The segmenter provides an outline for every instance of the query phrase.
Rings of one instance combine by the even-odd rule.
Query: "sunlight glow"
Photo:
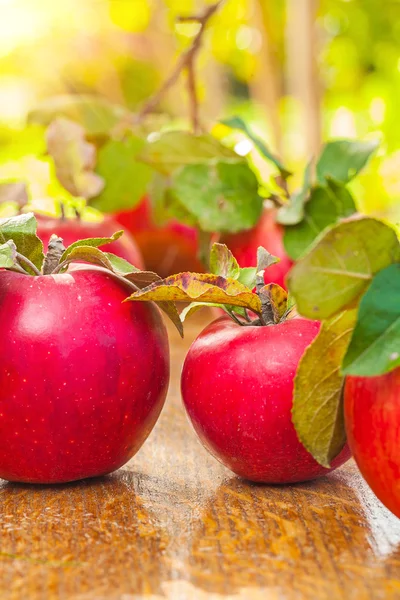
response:
[[[43,5],[42,10],[38,10],[35,2],[31,0],[0,0],[0,56],[5,56],[14,50],[17,46],[23,42],[29,42],[36,39],[45,32],[48,25],[46,21],[46,12]]]
[[[21,45],[33,43],[47,37],[53,37],[58,36],[60,32],[84,31],[88,33],[101,27],[107,14],[107,4],[101,0],[94,2],[87,2],[83,0],[68,0],[68,2],[54,2],[54,0],[0,0],[0,58],[9,54]]]

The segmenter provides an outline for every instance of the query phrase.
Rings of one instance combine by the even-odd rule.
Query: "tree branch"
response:
[[[190,102],[190,112],[193,129],[196,134],[200,129],[199,108],[195,72],[195,65],[197,54],[201,48],[204,35],[207,25],[209,21],[221,6],[224,0],[220,0],[207,8],[202,15],[196,15],[178,18],[178,22],[196,22],[200,25],[199,30],[195,36],[189,48],[180,55],[174,69],[171,74],[165,81],[160,88],[145,104],[137,115],[136,123],[140,123],[157,106],[165,94],[178,80],[183,71],[187,70],[188,82],[188,90]]]

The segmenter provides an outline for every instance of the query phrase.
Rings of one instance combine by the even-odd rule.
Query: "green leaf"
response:
[[[316,170],[317,178],[320,183],[324,185],[326,178],[330,177],[342,183],[347,183],[359,173],[379,146],[379,141],[375,140],[367,141],[335,140],[326,144],[317,163]]]
[[[232,129],[238,130],[245,134],[252,142],[262,156],[268,161],[273,163],[277,167],[284,179],[288,178],[292,174],[272,152],[260,138],[251,132],[246,123],[238,116],[222,120],[221,123]]]
[[[17,265],[17,249],[15,244],[12,239],[5,243],[0,245],[0,268],[8,269],[13,267]]]
[[[326,186],[317,186],[311,189],[309,200],[304,207],[303,221],[294,226],[288,226],[285,228],[284,241],[285,249],[288,254],[293,260],[297,260],[304,254],[321,232],[329,226],[337,222],[354,214],[356,209],[353,197],[344,185],[331,179],[327,179]]]
[[[172,131],[162,134],[153,141],[149,141],[143,148],[138,159],[148,164],[160,172],[165,175],[171,175],[175,170],[188,165],[192,165],[209,164],[213,165],[220,161],[236,163],[243,163],[243,158],[238,155],[232,150],[225,147],[215,138],[209,134],[195,135],[186,131]]]
[[[295,226],[288,226],[285,228],[284,241],[285,249],[289,256],[294,260],[298,260],[307,250],[319,234],[327,227],[337,222],[341,219],[346,218],[354,214],[356,210],[353,197],[343,184],[337,182],[332,179],[328,179],[325,186],[317,186],[312,188],[308,202],[304,205],[304,211],[303,220]]]
[[[225,278],[230,277],[234,279],[238,279],[240,272],[240,268],[235,258],[232,253],[225,244],[214,243],[211,249],[210,258],[210,267],[211,273],[221,276]]]
[[[164,300],[189,302],[194,301],[215,304],[221,304],[233,306],[241,306],[249,309],[258,314],[261,312],[261,304],[259,298],[248,289],[236,280],[229,278],[226,279],[217,275],[207,274],[181,273],[156,282],[140,291],[133,294],[128,300],[137,301],[166,301]]]
[[[251,290],[256,286],[257,268],[255,267],[248,267],[244,268],[241,268],[238,280],[241,283]]]
[[[97,172],[105,182],[105,186],[101,194],[91,201],[91,206],[103,212],[112,213],[133,208],[139,204],[147,190],[153,171],[146,165],[138,160],[138,155],[145,143],[141,138],[129,135],[122,140],[110,140],[98,151]]]
[[[304,180],[302,188],[292,196],[288,203],[279,208],[276,218],[277,222],[283,225],[295,225],[301,222],[305,216],[305,204],[309,197],[310,189],[311,185],[312,161],[310,161],[304,173]]]
[[[79,246],[73,245],[74,246],[67,249],[68,253],[67,257],[64,259],[70,262],[86,262],[103,267],[110,271],[113,271],[112,265],[105,253],[95,247],[84,245]]]
[[[235,232],[251,228],[256,224],[260,217],[262,211],[263,201],[258,192],[258,183],[256,177],[246,162],[238,163],[218,162],[212,165],[197,165],[187,166],[180,169],[173,175],[170,192],[174,199],[190,213],[196,220],[200,229],[209,232]]]
[[[345,184],[335,180],[329,177],[326,181],[328,189],[333,196],[335,200],[337,208],[337,218],[346,218],[351,216],[357,212],[357,210],[353,196],[347,188]]]
[[[89,136],[109,136],[111,129],[129,116],[129,112],[120,106],[115,105],[104,99],[95,96],[85,95],[61,95],[46,100],[42,102],[28,114],[28,121],[32,123],[39,123],[46,126],[58,117],[64,117],[80,124]]]
[[[328,468],[332,459],[336,457],[344,447],[346,436],[344,425],[343,404],[342,394],[344,379],[340,372],[340,365],[347,348],[354,325],[356,316],[356,309],[344,311],[322,324],[321,330],[313,342],[306,350],[300,362],[295,378],[292,417],[295,428],[299,438],[305,447],[321,465]]]
[[[400,365],[400,264],[393,264],[378,273],[374,278],[369,288],[361,299],[356,326],[350,344],[343,362],[342,368],[344,375],[369,376],[375,376],[384,374],[394,369]]]
[[[9,203],[16,204],[19,208],[23,208],[29,201],[27,189],[25,183],[21,181],[10,181],[6,182],[0,182],[0,204],[4,204]]]
[[[118,272],[124,274],[129,274],[135,272],[140,272],[140,270],[124,259],[111,253],[105,252],[105,254],[112,265],[113,269]]]
[[[308,254],[293,267],[288,278],[289,289],[296,301],[299,313],[313,319],[329,318],[356,300],[365,290],[371,282],[374,275],[392,263],[400,261],[400,245],[394,230],[382,222],[372,218],[365,217],[345,221],[331,228],[316,240]]]
[[[104,185],[103,179],[93,172],[96,160],[96,147],[85,140],[85,130],[78,124],[64,118],[59,118],[52,122],[47,131],[47,145],[48,151],[54,161],[57,178],[66,190],[75,196],[89,199],[99,194]]]
[[[304,216],[302,221],[296,225],[292,226],[286,226],[284,236],[284,244],[286,252],[293,260],[297,260],[303,255],[320,233],[330,225],[337,222],[339,216],[337,203],[326,187],[318,186],[311,189],[309,200],[304,208]]]
[[[76,241],[67,248],[63,254],[60,260],[62,262],[68,258],[73,250],[78,247],[89,246],[97,248],[107,244],[109,244],[117,240],[125,233],[122,229],[114,234],[110,237],[106,238],[90,238]],[[129,263],[121,259],[119,259],[128,265]],[[132,271],[135,268],[130,265]]]
[[[151,208],[152,218],[155,224],[159,226],[162,226],[170,220],[170,215],[169,208],[171,201],[169,190],[170,181],[169,178],[154,170],[153,175],[148,187],[149,200],[151,204]],[[180,221],[187,222],[188,218],[190,219],[190,214],[186,210],[185,213]],[[178,210],[180,205],[176,203]],[[172,198],[172,203],[174,202]]]
[[[42,242],[36,233],[37,229],[37,222],[33,213],[28,213],[0,220],[0,243],[5,243],[11,239],[15,244],[18,252],[28,259],[40,270],[42,266],[44,258]],[[26,267],[27,271],[33,274],[30,269]]]

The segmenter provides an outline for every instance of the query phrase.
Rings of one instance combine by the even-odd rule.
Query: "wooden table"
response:
[[[354,465],[350,463],[335,473],[316,482],[285,487],[257,486],[241,481],[218,463],[203,449],[187,421],[180,402],[179,381],[182,362],[189,344],[210,316],[204,313],[188,327],[184,342],[171,329],[172,379],[166,407],[154,431],[138,455],[121,470],[109,477],[60,486],[38,487],[1,482],[0,526],[1,534],[0,563],[0,599],[25,600],[69,599],[80,600],[163,600],[225,600],[231,598],[244,600],[341,599],[350,600],[400,598],[400,522],[381,506],[361,479]]]

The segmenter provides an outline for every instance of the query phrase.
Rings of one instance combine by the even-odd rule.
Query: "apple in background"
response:
[[[202,443],[219,461],[239,476],[255,482],[272,483],[291,483],[304,481],[323,476],[349,460],[350,452],[347,445],[333,461],[330,470],[319,465],[298,439],[291,417],[293,401],[294,378],[301,358],[305,350],[318,334],[320,326],[319,322],[298,318],[289,319],[278,324],[266,326],[240,326],[227,317],[223,317],[208,325],[191,346],[184,364],[181,383],[182,397],[187,413]]]
[[[264,275],[264,279],[266,284],[274,282],[286,289],[285,278],[294,262],[287,256],[283,242],[284,228],[276,222],[276,215],[277,209],[273,208],[265,208],[260,220],[256,227],[250,230],[235,234],[224,236],[221,241],[227,245],[242,268],[254,266],[254,258],[257,254],[257,248],[261,246],[265,247],[271,254],[281,259],[280,262],[266,269]]]
[[[400,367],[388,373],[380,376],[368,377],[347,376],[344,395],[345,411],[345,422],[348,442],[361,473],[375,494],[387,508],[400,518],[400,455],[399,451],[400,431]]]
[[[167,392],[169,377],[169,353],[167,333],[158,309],[153,304],[122,302],[131,293],[129,288],[106,273],[90,266],[62,274],[31,276],[8,271],[0,271],[0,329],[2,356],[0,375],[0,477],[7,480],[34,483],[58,483],[107,474],[121,467],[137,452],[151,431],[161,411]]]
[[[38,224],[37,231],[38,235],[43,242],[46,253],[49,240],[52,234],[56,234],[63,239],[65,248],[79,240],[90,238],[105,237],[109,237],[116,232],[122,229],[121,224],[106,216],[101,222],[91,222],[78,219],[59,219],[38,214],[36,214]],[[129,232],[125,231],[124,235],[116,241],[110,244],[101,247],[101,251],[113,253],[129,262],[140,269],[144,268],[143,259],[135,241]]]
[[[135,210],[119,213],[113,217],[133,234],[142,254],[147,269],[155,271],[162,277],[185,271],[204,272],[205,268],[198,258],[198,234],[195,228],[174,221],[162,226],[157,226],[152,219],[150,200],[146,197]],[[279,263],[268,268],[265,272],[265,283],[275,282],[286,289],[285,278],[294,262],[286,254],[283,243],[284,228],[275,221],[276,209],[265,209],[257,226],[249,230],[235,234],[225,235],[220,240],[230,248],[241,267],[253,267],[258,246],[266,247],[269,252],[281,259]]]
[[[134,237],[143,257],[146,268],[157,273],[162,277],[186,271],[204,272],[204,267],[197,257],[198,247],[198,234],[196,229],[180,223],[174,220],[163,226],[159,226],[154,223],[151,212],[151,204],[149,198],[145,197],[137,208],[130,211],[122,212],[114,216],[116,220],[124,226]]]

